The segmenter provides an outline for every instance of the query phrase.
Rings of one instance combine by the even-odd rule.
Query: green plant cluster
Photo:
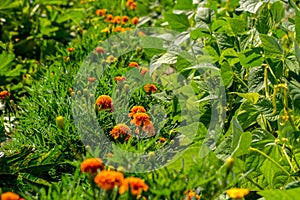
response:
[[[265,199],[299,199],[300,185],[300,106],[300,15],[299,1],[230,0],[226,1],[201,0],[155,1],[137,1],[137,10],[130,10],[124,0],[107,2],[93,1],[58,0],[12,1],[8,0],[0,6],[0,49],[0,88],[11,91],[11,96],[0,102],[5,108],[4,112],[0,110],[0,138],[2,142],[0,149],[0,192],[12,191],[27,199],[95,199],[96,189],[100,199],[106,199],[108,194],[95,186],[88,175],[80,172],[80,165],[85,158],[97,156],[104,160],[106,165],[124,172],[127,176],[136,176],[144,180],[149,187],[149,191],[144,191],[140,199],[197,199],[199,195],[203,199],[237,199],[225,192],[232,188],[246,188],[250,193],[240,198],[248,200]],[[151,119],[158,134],[145,139],[133,137],[128,140],[115,140],[109,132],[119,123],[126,123],[134,133],[136,127],[127,116],[132,106],[144,106]],[[128,39],[130,43],[105,45],[105,40],[114,36],[130,37],[133,33],[142,34],[139,30],[149,26],[170,29],[179,34],[171,40],[179,46],[171,51],[163,50],[162,40],[168,40],[169,35],[163,34],[158,38],[146,38],[150,45],[156,45],[157,49],[140,48],[138,42]],[[98,9],[106,9],[106,13],[115,16],[139,17],[138,29],[130,22],[123,27],[131,30],[122,33],[115,32],[116,25],[95,14]],[[95,102],[100,95],[107,95],[123,101],[113,103],[118,113],[96,109]],[[156,73],[147,72],[144,78],[140,73],[142,67],[147,68],[150,64],[162,66]],[[118,53],[120,45],[125,48],[139,47],[116,58],[112,55]],[[152,82],[158,82],[156,91],[148,93],[142,86]],[[124,156],[123,151],[145,153],[129,160]],[[119,196],[115,190],[110,195],[117,199],[134,199],[128,194]],[[101,126],[102,132],[90,128],[94,119]],[[142,167],[146,169],[156,168],[144,173],[130,173]],[[113,54],[99,53],[94,49],[100,46]],[[118,76],[126,76],[125,82],[118,82],[113,79]],[[128,67],[130,62],[137,62],[141,68]],[[185,99],[173,98],[175,92],[179,92]],[[6,127],[12,123],[16,127],[8,132]],[[81,71],[84,65],[86,73],[95,75],[88,77]],[[188,191],[195,191],[195,196],[189,198]],[[85,78],[96,78],[95,84]],[[8,99],[20,99],[16,104]],[[164,113],[167,121],[160,121]],[[169,74],[164,72],[171,69],[175,71]],[[183,115],[185,109],[189,111],[189,115]],[[166,167],[156,169],[160,163]],[[175,142],[176,148],[168,149]],[[104,134],[109,140],[102,140]],[[83,133],[88,137],[84,138],[79,133]],[[95,72],[93,66],[99,66]]]

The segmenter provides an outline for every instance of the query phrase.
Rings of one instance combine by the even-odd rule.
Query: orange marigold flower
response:
[[[136,62],[130,62],[128,66],[128,67],[132,67],[139,68],[139,64]]]
[[[112,14],[108,14],[106,17],[107,22],[108,21],[110,21],[115,18],[113,16]]]
[[[133,118],[130,123],[135,125],[136,126],[147,126],[151,124],[150,118],[148,114],[144,113],[136,113],[133,117]]]
[[[162,137],[160,137],[159,140],[161,142],[166,142],[168,140],[166,138]]]
[[[99,158],[89,158],[85,160],[81,163],[81,168],[80,166],[81,172],[85,172],[94,174],[96,173],[98,169],[102,170],[104,169],[104,165],[101,159]]]
[[[108,109],[111,111],[113,110],[113,105],[112,98],[107,95],[102,95],[98,97],[96,101],[96,105],[98,106],[99,110],[103,110]]]
[[[122,76],[118,76],[113,79],[116,81],[122,81],[126,80],[126,77]]]
[[[130,134],[130,129],[127,125],[123,124],[118,124],[110,131],[110,135],[114,137],[114,139],[116,139],[120,137],[120,135],[122,135],[128,137]]]
[[[101,188],[105,190],[112,190],[114,187],[119,186],[123,183],[124,179],[124,177],[122,173],[117,171],[110,171],[104,170],[99,173],[98,173],[94,179],[94,182]]]
[[[130,113],[128,115],[129,117],[133,117],[135,114],[140,113],[146,113],[146,109],[142,106],[133,106]]]
[[[96,47],[95,51],[94,49],[94,54],[106,54],[106,52],[104,48],[102,47]]]
[[[126,7],[128,7],[133,4],[131,3],[134,3],[134,0],[128,0],[126,3]]]
[[[129,21],[129,17],[127,16],[122,16],[122,20],[121,20],[123,24],[128,22]]]
[[[99,16],[105,16],[107,9],[97,9],[96,11],[96,15]]]
[[[131,23],[135,25],[139,23],[139,18],[135,17],[133,19],[132,17]]]
[[[250,191],[248,189],[240,188],[233,188],[226,191],[226,192],[229,197],[233,199],[241,199],[245,196],[249,194]]]
[[[156,86],[153,84],[146,84],[144,87],[145,92],[149,93],[150,92],[156,92],[157,90]]]
[[[155,132],[155,129],[152,122],[151,123],[151,120],[149,124],[145,124],[143,127],[143,131],[149,135],[147,136],[153,136]]]
[[[19,195],[12,192],[4,192],[6,193],[2,193],[1,196],[1,200],[20,200],[20,196]]]
[[[136,10],[137,8],[137,4],[138,3],[134,2],[129,6],[130,10]]]
[[[121,23],[121,17],[120,16],[116,16],[114,17],[115,23]]]
[[[75,51],[75,48],[73,47],[69,47],[68,49],[68,53],[69,51],[70,53]]]
[[[143,77],[149,70],[147,68],[143,67],[142,67],[140,72]]]
[[[133,196],[141,195],[142,191],[148,191],[148,186],[142,179],[135,177],[129,177],[124,180],[122,185],[120,186],[119,191],[120,194],[124,194],[129,188],[127,187],[130,187],[130,191]]]
[[[4,99],[10,96],[10,92],[9,92],[5,90],[1,92],[0,93],[0,99]]]
[[[196,200],[200,200],[200,195],[196,194],[197,193],[193,191],[189,191],[188,194],[188,198],[186,199],[190,200],[193,199],[194,196],[196,199]]]
[[[88,82],[92,83],[96,81],[96,78],[94,77],[89,77],[87,78]]]
[[[115,27],[113,31],[116,32],[125,32],[126,30],[127,29],[120,26],[116,26],[118,27]]]

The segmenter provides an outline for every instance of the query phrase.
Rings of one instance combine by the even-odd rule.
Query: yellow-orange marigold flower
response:
[[[92,174],[96,173],[98,169],[102,170],[104,169],[104,165],[101,159],[99,158],[89,158],[85,160],[81,163],[81,168],[80,166],[81,172],[83,172],[92,173]]]
[[[133,2],[134,4],[134,0],[128,0],[126,3],[126,7],[129,7]]]
[[[124,179],[124,177],[122,173],[117,171],[110,171],[104,170],[99,173],[98,173],[94,179],[94,182],[101,188],[105,190],[112,190],[114,187],[119,186],[123,183]]]
[[[129,21],[129,17],[127,16],[122,16],[122,21],[121,19],[122,23],[127,23]]]
[[[121,17],[120,16],[116,16],[114,17],[115,23],[121,23]]]
[[[88,82],[92,83],[96,81],[97,79],[94,77],[89,77],[87,78]]]
[[[122,185],[120,186],[119,191],[120,194],[124,194],[129,188],[127,187],[130,187],[130,191],[133,196],[141,195],[142,191],[148,191],[148,186],[142,179],[135,177],[129,177],[124,180]]]
[[[96,11],[96,15],[99,16],[105,16],[107,9],[97,9]]]
[[[111,55],[107,57],[106,61],[107,63],[111,63],[117,61],[117,57],[116,59],[115,57]]]
[[[142,67],[140,72],[143,77],[149,70],[147,68],[143,67]]]
[[[146,93],[151,92],[156,92],[157,90],[156,86],[153,84],[146,84],[144,87],[145,92],[148,92]]]
[[[134,17],[133,19],[132,17],[131,23],[135,25],[139,23],[139,18],[138,17]]]
[[[233,199],[240,199],[249,194],[250,191],[248,189],[240,188],[233,188],[226,191],[226,192],[229,197]]]
[[[103,110],[108,109],[111,111],[113,110],[113,105],[112,98],[107,95],[102,95],[98,97],[96,101],[96,105],[98,106],[99,110]]]
[[[197,199],[195,200],[200,200],[200,195],[196,194],[197,193],[193,191],[189,191],[188,194],[188,198],[186,199],[190,200],[194,197]]]
[[[106,50],[102,47],[96,47],[95,51],[94,49],[94,54],[106,54]]]
[[[166,142],[168,140],[166,138],[162,137],[160,137],[159,140],[161,142]]]
[[[110,21],[115,18],[113,16],[112,14],[108,14],[106,17],[107,22],[108,21]]]
[[[155,132],[155,129],[152,122],[150,120],[150,123],[143,126],[143,131],[149,135],[147,136],[153,136]]]
[[[126,77],[122,76],[118,76],[113,79],[116,81],[122,81],[126,80]]]
[[[12,192],[4,192],[6,193],[2,193],[1,196],[1,200],[19,200],[23,199],[22,197],[21,199],[19,195]]]
[[[126,137],[130,136],[130,129],[127,125],[123,124],[118,124],[110,131],[110,135],[114,137],[114,139],[116,139],[120,137],[120,135],[126,136]]]
[[[5,90],[1,92],[0,93],[0,99],[4,99],[10,96],[10,92],[9,92]]]
[[[75,48],[73,47],[69,47],[68,49],[68,53],[69,51],[70,53],[75,51]]]
[[[116,32],[125,32],[126,30],[127,29],[120,26],[118,26],[114,28],[113,31]]]
[[[136,113],[146,113],[146,109],[142,106],[133,106],[129,114],[128,115],[129,117],[133,117]]]
[[[134,124],[136,126],[147,126],[151,124],[150,118],[148,114],[144,113],[136,113],[133,117],[132,121],[131,119],[131,124]]]
[[[136,10],[137,8],[137,4],[138,3],[134,2],[129,6],[130,10]]]
[[[128,66],[128,67],[132,67],[139,68],[139,64],[136,62],[130,62]]]

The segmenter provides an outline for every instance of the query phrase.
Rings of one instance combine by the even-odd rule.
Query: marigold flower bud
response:
[[[64,119],[64,117],[60,116],[59,115],[56,119],[56,123],[57,125],[60,129],[64,129],[65,124]]]

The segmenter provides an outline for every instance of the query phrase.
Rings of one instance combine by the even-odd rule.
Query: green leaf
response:
[[[184,14],[178,14],[180,15],[172,14],[165,14],[165,18],[167,22],[168,21],[170,27],[174,30],[181,32],[186,31],[189,27],[189,22],[188,17]]]
[[[243,130],[238,121],[236,118],[237,117],[233,117],[232,121],[231,122],[232,136],[233,134],[231,146],[231,150],[234,151],[237,147],[239,143],[240,138],[243,133]]]
[[[234,92],[232,93],[236,94],[241,97],[246,99],[253,104],[256,104],[258,102],[259,98],[259,94],[257,93],[240,93]]]
[[[256,14],[259,9],[263,4],[264,3],[259,0],[240,0],[240,7],[236,10],[239,11],[244,11]]]
[[[214,12],[213,10],[208,8],[198,7],[197,12],[195,16],[195,20],[197,24],[198,23],[203,22],[207,24],[211,24],[213,21]]]
[[[263,64],[264,60],[264,59],[261,54],[261,53],[263,49],[261,48],[255,48],[251,49],[248,49],[244,51],[242,51],[239,55],[240,63],[245,67],[252,67],[261,66]]]
[[[232,85],[234,72],[233,71],[231,66],[226,62],[224,62],[221,67],[221,75],[224,86],[226,86],[226,88],[230,87]]]
[[[232,154],[232,157],[239,157],[239,156],[247,154],[249,152],[249,148],[251,144],[252,138],[252,136],[250,132],[246,132],[242,134],[240,135],[242,136],[240,136],[238,144]]]
[[[278,56],[283,54],[283,49],[280,43],[274,38],[270,36],[262,34],[260,34],[260,38],[262,42],[264,50],[266,55],[269,56],[273,57],[274,56]]]
[[[225,59],[229,64],[231,66],[232,66],[239,62],[240,60],[238,55],[236,51],[232,48],[229,48],[225,50],[221,53],[220,61],[223,62]]]
[[[258,192],[258,194],[262,195],[266,200],[286,200],[299,199],[300,189],[300,188],[294,188],[296,189],[282,190],[267,190]]]
[[[232,30],[236,35],[239,34],[240,34],[246,31],[247,27],[247,23],[244,19],[234,18],[226,18],[226,19],[230,26]]]
[[[263,34],[267,34],[272,27],[272,21],[271,14],[268,8],[268,4],[264,4],[264,5],[260,10],[255,26],[258,32]]]
[[[191,0],[179,0],[181,1],[177,1],[176,6],[175,4],[174,10],[191,10],[193,6],[193,1]]]
[[[274,2],[271,6],[270,10],[272,17],[272,18],[275,23],[278,23],[284,18],[285,14],[285,9],[283,3],[280,1],[276,1],[278,2]]]

